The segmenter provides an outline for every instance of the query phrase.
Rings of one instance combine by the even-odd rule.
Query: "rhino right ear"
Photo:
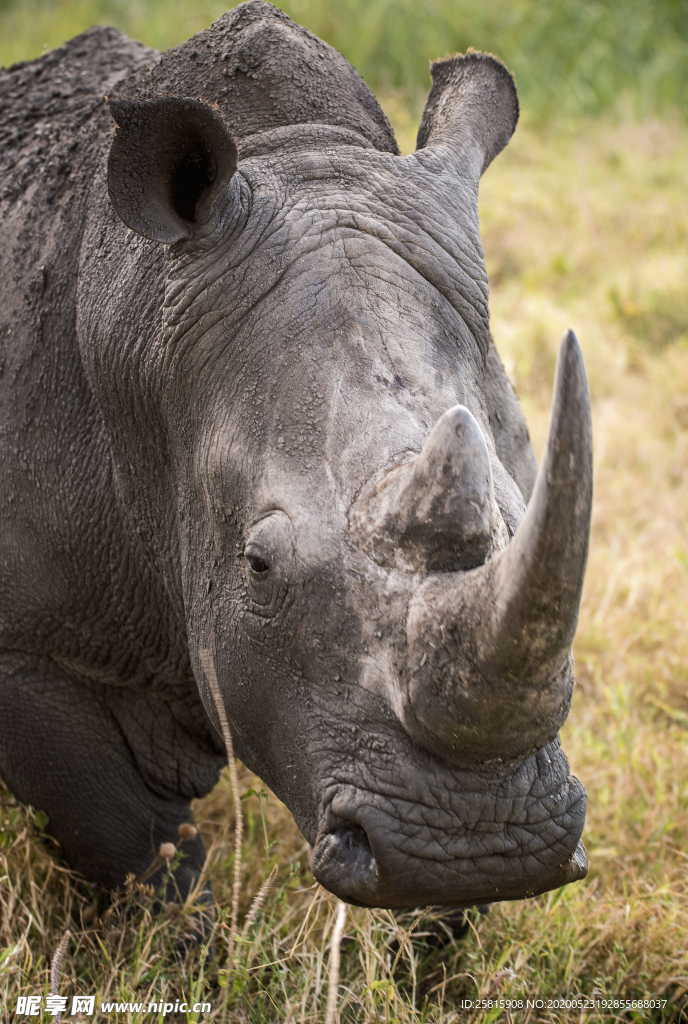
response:
[[[214,198],[228,183],[237,167],[237,148],[220,113],[198,100],[163,97],[152,100],[110,100],[110,110],[118,128],[111,147],[108,165],[108,189],[113,206],[124,223],[141,236],[163,243],[172,243],[190,237],[209,219]]]
[[[470,51],[463,55],[434,62],[432,66],[433,85],[425,107],[417,139],[417,149],[429,149],[441,147],[453,156],[458,167],[476,182],[492,160],[506,145],[515,129],[519,113],[517,93],[512,76],[503,64],[489,54]]]

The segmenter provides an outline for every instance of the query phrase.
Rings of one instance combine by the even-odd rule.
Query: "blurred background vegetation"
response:
[[[340,1020],[376,1024],[537,1024],[688,1021],[688,208],[685,183],[688,166],[688,1],[679,0],[581,0],[577,2],[455,0],[293,0],[282,5],[290,15],[340,49],[362,72],[393,121],[403,150],[412,150],[420,106],[429,87],[428,60],[472,45],[503,57],[516,75],[524,116],[512,142],[490,168],[481,185],[481,221],[490,282],[492,331],[523,403],[538,453],[543,447],[558,340],[570,325],[581,337],[591,382],[596,453],[595,503],[590,558],[576,647],[577,691],[562,737],[573,771],[584,781],[590,798],[585,837],[591,865],[587,880],[532,900],[495,906],[464,941],[437,949],[428,940],[431,912],[397,919],[388,912],[348,909],[339,993]],[[50,961],[67,927],[72,928],[61,984],[63,994],[97,992],[99,999],[210,999],[214,1007],[204,1022],[322,1024],[325,1016],[328,945],[337,902],[312,882],[307,849],[285,808],[244,770],[241,935],[232,964],[225,962],[234,854],[231,788],[226,777],[194,810],[209,847],[207,867],[219,906],[214,959],[179,963],[173,950],[187,911],[176,908],[151,918],[149,897],[134,893],[147,906],[96,919],[92,892],[75,881],[35,839],[45,822],[0,791],[0,1017],[20,993],[49,992]],[[111,23],[150,45],[165,48],[204,28],[225,9],[221,2],[183,6],[167,0],[85,0],[23,3],[0,0],[0,62],[31,58],[95,23]],[[518,999],[662,998],[663,1009],[571,1011],[459,1010],[459,999]],[[151,1017],[129,1014],[131,1024]]]
[[[517,77],[526,109],[540,118],[570,114],[597,114],[620,106],[642,117],[678,108],[688,112],[688,3],[684,0],[592,0],[545,2],[538,0],[372,0],[285,0],[282,9],[343,52],[377,92],[396,92],[415,106],[428,81],[427,61],[472,47],[497,53]],[[111,24],[152,47],[168,48],[202,29],[233,4],[215,0],[201,0],[187,5],[151,0],[0,0],[0,61],[5,64],[37,56],[93,24]]]

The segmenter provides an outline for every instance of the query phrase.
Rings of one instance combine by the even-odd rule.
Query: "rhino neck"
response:
[[[322,124],[336,126],[354,132],[376,149],[395,153],[399,152],[391,127],[370,90],[350,64],[332,48],[290,20],[283,12],[261,0],[250,0],[222,16],[212,26],[181,45],[162,54],[158,62],[129,78],[116,93],[116,98],[147,98],[160,95],[175,95],[213,102],[221,111],[237,141],[281,126]]]
[[[281,155],[287,152],[310,151],[321,152],[327,148],[335,146],[351,146],[370,149],[374,148],[370,140],[357,131],[327,124],[314,123],[283,126],[263,131],[248,136],[239,140],[238,147],[239,159],[246,159],[265,155],[278,151]]]

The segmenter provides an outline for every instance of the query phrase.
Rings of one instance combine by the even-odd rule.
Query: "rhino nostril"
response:
[[[334,830],[331,834],[335,839],[347,859],[368,861],[373,859],[367,835],[363,829],[357,826],[346,826]]]
[[[313,871],[320,882],[337,895],[350,902],[366,904],[373,899],[379,883],[378,865],[370,847],[366,832],[357,825],[338,826],[320,837],[313,851],[312,860]]]

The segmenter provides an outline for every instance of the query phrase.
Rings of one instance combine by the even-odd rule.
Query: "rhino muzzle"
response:
[[[404,887],[404,873],[396,871],[389,883],[382,873],[365,831],[356,825],[336,828],[322,836],[313,850],[311,864],[315,876],[322,885],[348,903],[368,907],[409,908],[431,904],[467,907],[498,901],[528,898],[584,878],[589,870],[584,844],[579,840],[570,856],[548,865],[535,860],[532,872],[514,870],[514,860],[505,860],[510,875],[502,878],[492,864],[490,877],[475,882],[470,876],[462,876],[459,864],[454,872],[448,865],[441,883],[424,887],[420,880],[424,878],[423,865],[417,864],[415,873],[407,877]]]
[[[341,778],[327,790],[319,831],[313,842],[312,869],[321,884],[349,902],[370,906],[407,907],[428,904],[462,906],[528,897],[583,878],[587,872],[586,852],[580,840],[586,809],[585,791],[577,778],[568,774],[568,764],[556,740],[524,761],[485,768],[482,772],[444,766],[420,748],[397,762],[396,771],[373,790]]]

